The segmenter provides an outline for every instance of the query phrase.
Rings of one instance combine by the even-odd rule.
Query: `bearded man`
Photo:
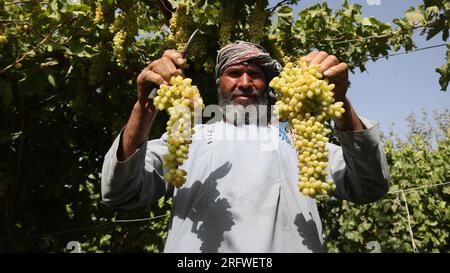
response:
[[[283,126],[274,126],[257,118],[252,120],[248,107],[255,107],[258,117],[265,116],[258,112],[269,107],[270,96],[274,95],[268,86],[271,79],[280,73],[281,66],[261,47],[251,43],[239,41],[223,47],[217,55],[216,74],[219,106],[223,111],[223,119],[210,124],[196,125],[193,140],[189,147],[189,156],[180,168],[187,171],[186,183],[180,188],[174,188],[164,180],[163,155],[167,153],[167,135],[148,141],[148,134],[157,112],[148,99],[149,91],[162,84],[168,84],[172,76],[182,75],[183,58],[181,54],[172,50],[164,52],[161,58],[150,63],[137,78],[137,99],[127,124],[117,137],[105,157],[102,172],[102,200],[111,207],[129,208],[150,205],[166,193],[174,197],[168,236],[163,252],[325,252],[321,222],[315,200],[300,193],[297,187],[298,176],[296,150],[290,143]],[[346,95],[348,84],[348,66],[329,53],[314,51],[307,56],[310,65],[319,65],[323,75],[336,85],[334,91],[335,100],[344,102],[345,113],[334,121],[337,136],[342,146],[327,143],[329,163],[327,169],[328,177],[334,180],[336,187],[332,193],[334,197],[357,203],[375,202],[387,193],[389,178],[388,166],[380,139],[377,123],[358,116]],[[251,135],[253,131],[258,136],[252,138],[235,136]]]

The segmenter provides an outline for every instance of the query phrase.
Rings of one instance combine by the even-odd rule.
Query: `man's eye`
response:
[[[263,74],[259,72],[255,71],[249,71],[248,74],[253,78],[259,78],[263,77]]]
[[[239,77],[240,76],[240,72],[238,71],[230,71],[229,73],[228,71],[228,76],[233,77]]]

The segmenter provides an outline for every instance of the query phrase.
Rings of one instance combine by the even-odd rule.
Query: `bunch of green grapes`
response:
[[[90,86],[94,86],[98,83],[101,82],[104,76],[103,75],[104,69],[103,60],[104,59],[99,56],[91,59],[92,62],[89,68],[88,77],[88,83]]]
[[[322,75],[319,71],[319,65],[308,66],[306,57],[301,57],[296,64],[291,62],[287,63],[284,68],[279,77],[276,77],[269,83],[280,96],[277,100],[275,110],[279,119],[288,121],[294,132],[293,143],[296,149],[298,158],[298,183],[299,191],[307,196],[314,197],[318,194],[326,194],[336,188],[335,185],[331,179],[325,182],[327,173],[328,152],[325,145],[328,141],[326,135],[330,132],[325,126],[325,122],[330,118],[341,117],[344,112],[343,103],[334,101],[333,92],[334,84],[328,84],[327,80],[322,79]]]
[[[128,9],[123,10],[119,13],[117,13],[113,24],[110,25],[109,28],[110,33],[114,34],[113,41],[113,51],[116,61],[119,66],[123,66],[124,64],[126,46],[128,40],[128,43],[133,40],[138,31],[138,24],[137,20],[138,16],[138,7],[137,3],[133,2]]]
[[[166,110],[170,117],[166,129],[168,137],[167,143],[168,147],[168,154],[163,156],[163,165],[167,170],[164,177],[166,181],[178,188],[185,183],[187,172],[179,167],[188,157],[189,145],[192,141],[194,122],[194,109],[198,107],[204,108],[203,100],[198,89],[195,85],[191,85],[192,81],[189,77],[184,79],[180,76],[170,78],[170,85],[161,85],[157,92],[158,96],[155,97],[153,102],[155,107],[159,110]]]
[[[128,33],[133,34],[133,35],[137,33],[138,27],[138,12],[139,6],[137,5],[133,5],[130,9],[126,10],[123,10],[115,15],[115,18],[114,23],[109,26],[109,29],[110,33],[114,33],[120,31],[120,30],[124,30]]]
[[[208,67],[207,53],[208,49],[207,47],[209,43],[208,42],[204,37],[198,34],[197,35],[190,46],[189,51],[189,57],[192,62],[196,70],[204,69],[208,72]],[[213,69],[209,71],[209,72],[214,71]]]
[[[231,6],[224,6],[220,11],[219,19],[220,17],[221,19],[219,25],[219,39],[221,47],[222,47],[230,43],[232,38],[232,34],[234,29],[234,25],[235,23],[234,18],[230,15],[231,13]]]
[[[183,49],[193,31],[194,31],[196,27],[192,17],[194,17],[188,13],[187,7],[184,5],[179,5],[176,10],[176,11],[172,16],[170,20],[170,27],[171,33],[169,36],[169,40],[173,40],[176,41],[176,49],[180,51]]]
[[[254,43],[258,43],[259,44],[261,42],[264,35],[264,30],[265,22],[268,16],[268,15],[264,8],[260,3],[261,2],[257,2],[249,18],[250,18],[249,23],[248,21],[249,27],[249,31],[250,41]]]
[[[119,30],[114,36],[113,41],[113,53],[116,59],[116,61],[119,66],[123,66],[124,64],[125,52],[124,45],[126,38],[127,34],[128,33],[123,30]]]
[[[275,59],[280,60],[284,62],[285,58],[285,55],[280,45],[282,41],[282,39],[281,37],[269,34],[268,36],[267,34],[267,43],[264,43],[265,48],[267,49],[271,56]],[[287,60],[286,64],[288,62]]]
[[[186,5],[179,5],[170,20],[170,26],[171,32],[165,42],[167,48],[174,48],[179,51],[183,50],[191,35],[197,28],[198,26],[194,20],[194,10],[191,9],[189,14]],[[207,62],[208,40],[202,35],[198,33],[189,48],[189,57],[196,70],[206,69],[204,70],[211,73],[210,65],[204,66]]]
[[[227,20],[225,20],[221,22],[219,32],[220,39],[220,43],[222,47],[230,43],[231,41],[231,34],[233,30],[233,23]]]
[[[97,3],[95,13],[94,23],[98,24],[99,23],[103,20],[103,14],[104,16],[103,11],[101,5],[102,4]]]

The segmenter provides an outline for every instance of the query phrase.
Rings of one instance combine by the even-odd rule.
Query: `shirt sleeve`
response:
[[[101,194],[103,202],[107,205],[112,207],[129,208],[148,205],[155,202],[166,193],[173,189],[163,178],[162,156],[167,153],[166,138],[165,134],[159,139],[151,140],[141,145],[126,161],[118,161],[117,154],[120,139],[123,133],[123,130],[116,138],[111,147],[105,156],[103,164],[101,182]]]
[[[335,197],[357,203],[361,204],[374,202],[381,198],[388,192],[390,176],[389,169],[380,136],[378,125],[376,122],[359,117],[367,129],[355,132],[349,131],[336,131],[341,147],[328,143],[329,155],[329,166],[332,178],[337,186],[333,193]]]

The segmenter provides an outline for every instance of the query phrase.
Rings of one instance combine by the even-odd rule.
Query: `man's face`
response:
[[[232,100],[235,105],[241,105],[245,106],[253,104],[260,104],[261,96],[265,96],[266,82],[266,78],[263,69],[255,64],[251,63],[247,65],[239,64],[227,67],[220,78],[219,99],[225,100],[229,104]]]
[[[267,106],[269,105],[268,100],[268,93],[266,90],[266,78],[263,69],[255,64],[250,64],[246,65],[240,64],[227,67],[220,78],[220,84],[218,92],[219,98],[219,105],[222,109],[225,121],[238,125],[243,123],[248,124],[262,124],[267,125],[267,119],[260,121],[260,113],[266,118],[268,111]]]

